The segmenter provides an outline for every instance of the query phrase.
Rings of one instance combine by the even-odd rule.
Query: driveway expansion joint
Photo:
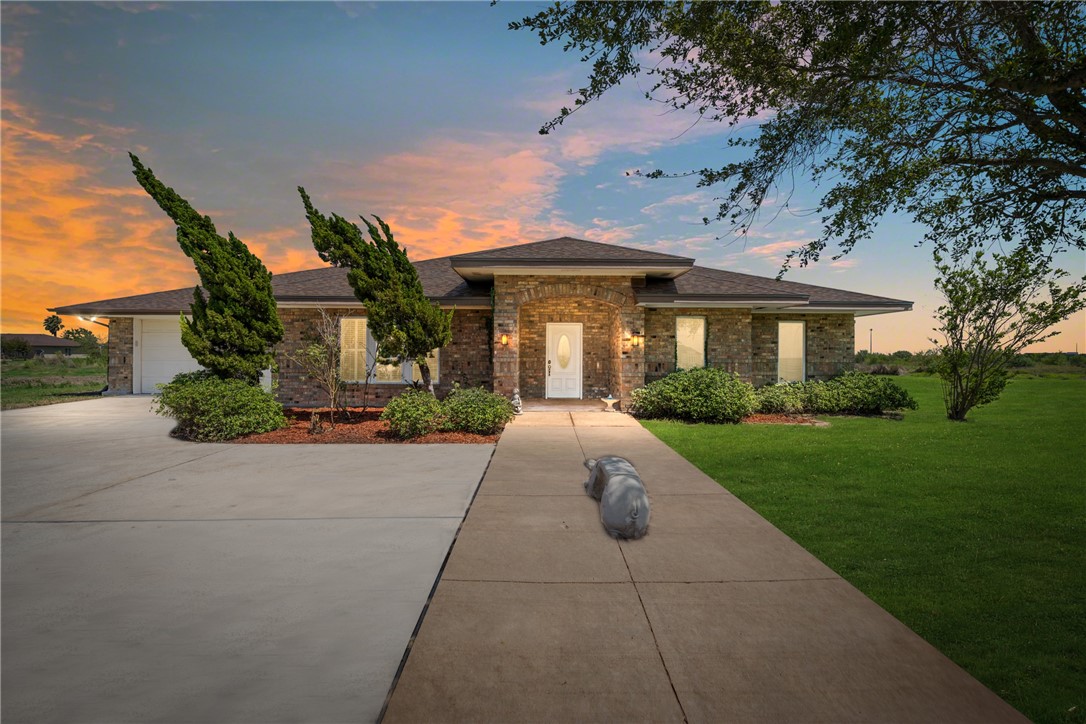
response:
[[[135,476],[89,491],[62,500],[54,501],[38,506],[17,514],[19,518],[31,515],[40,511],[67,505],[76,501],[117,487],[135,481],[184,465],[201,460],[226,452],[227,448],[216,450],[204,455],[186,460]]]
[[[686,724],[689,720],[664,656],[660,648],[659,641],[650,616],[646,607],[636,580],[633,580],[633,575],[621,545],[619,549],[631,580],[644,616],[653,640],[653,644],[670,686],[676,702],[682,714],[684,724]]]

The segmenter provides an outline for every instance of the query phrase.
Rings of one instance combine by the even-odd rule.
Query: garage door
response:
[[[191,356],[182,343],[178,318],[172,317],[166,320],[142,320],[141,353],[141,392],[149,394],[157,392],[156,385],[168,383],[177,373],[200,370],[200,366]]]

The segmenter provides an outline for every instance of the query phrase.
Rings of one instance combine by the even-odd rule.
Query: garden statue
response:
[[[626,459],[616,456],[606,456],[597,460],[587,459],[584,464],[590,471],[589,479],[583,484],[587,494],[600,502],[601,520],[606,531],[612,538],[638,539],[647,534],[650,512],[648,496],[639,475],[633,465]]]
[[[514,410],[514,414],[518,415],[522,414],[523,408],[523,404],[520,397],[519,392],[519,388],[514,388],[513,394],[511,402]]]

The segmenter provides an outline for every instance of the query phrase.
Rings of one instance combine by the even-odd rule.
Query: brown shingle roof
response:
[[[46,334],[2,333],[0,339],[5,341],[11,339],[20,339],[25,340],[30,346],[45,347],[57,347],[61,348],[72,347],[79,347],[78,343],[70,339],[59,337],[55,337],[50,334]]]
[[[637,290],[638,301],[660,301],[704,297],[769,299],[796,299],[801,305],[804,301],[811,306],[911,306],[911,302],[849,291],[794,282],[784,281],[735,272],[696,266],[687,273],[675,279],[650,279],[642,289]]]
[[[468,264],[474,265],[491,264],[499,265],[522,263],[533,264],[563,262],[576,262],[626,264],[663,263],[668,264],[691,265],[694,259],[652,251],[567,237],[553,239],[451,256],[453,265]]]
[[[292,302],[358,303],[347,279],[347,270],[343,268],[325,267],[316,269],[273,275],[272,281],[273,292],[278,302]],[[63,306],[50,310],[67,315],[129,316],[147,314],[178,314],[189,309],[193,298],[193,288],[185,288]],[[473,284],[466,281],[452,269],[449,257],[414,262],[425,293],[430,298],[444,304],[490,304],[490,284]]]
[[[910,302],[854,292],[691,265],[689,258],[563,237],[541,242],[415,262],[415,266],[427,297],[446,305],[489,304],[492,282],[468,282],[453,268],[464,260],[483,265],[500,265],[560,263],[564,265],[590,264],[689,266],[689,270],[673,279],[648,278],[644,287],[636,290],[638,301],[644,303],[663,303],[679,301],[759,301],[792,302],[797,305],[855,307],[883,307],[912,306]],[[332,267],[273,275],[272,285],[277,301],[284,302],[357,303],[345,269]],[[71,315],[125,316],[144,314],[176,314],[188,309],[192,301],[192,288],[186,288],[58,307],[50,311]]]

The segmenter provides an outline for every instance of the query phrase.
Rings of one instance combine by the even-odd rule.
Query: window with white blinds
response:
[[[371,382],[403,384],[422,379],[417,364],[413,362],[409,365],[393,364],[375,364],[377,344],[368,331],[367,321],[364,317],[341,318],[340,376],[345,382],[365,382],[368,371]],[[434,349],[426,359],[430,369],[432,382],[439,383],[439,349]]]
[[[366,318],[344,318],[340,320],[341,329],[340,346],[340,376],[346,382],[365,381],[367,372],[368,331]]]
[[[677,316],[676,321],[676,369],[683,369],[701,368],[705,366],[706,328],[706,319],[702,317]]]
[[[778,382],[800,382],[805,381],[805,321],[783,321],[779,323],[778,346]]]

